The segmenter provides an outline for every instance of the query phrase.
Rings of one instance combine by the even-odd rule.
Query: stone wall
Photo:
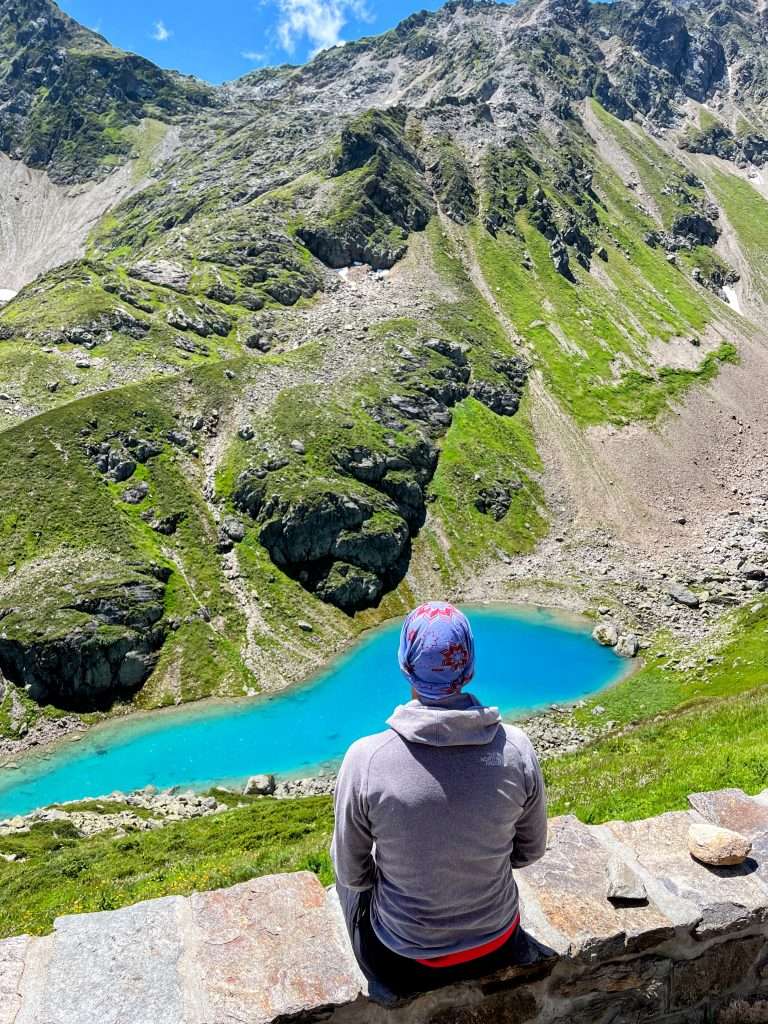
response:
[[[18,937],[0,943],[0,1024],[263,1024],[293,1021],[331,1021],[335,1024],[626,1024],[757,1024],[768,1021],[768,792],[751,799],[737,789],[691,796],[689,811],[670,813],[645,821],[586,826],[570,816],[551,820],[549,851],[538,864],[517,873],[530,943],[528,961],[476,981],[428,993],[390,1009],[369,1002],[348,942],[335,898],[309,872],[258,878],[226,890],[154,900],[113,912],[65,917],[57,920],[53,934],[43,938]],[[739,830],[753,839],[752,857],[740,867],[710,869],[693,860],[687,850],[687,830],[693,821],[707,821]],[[618,906],[606,899],[609,866],[646,896]]]

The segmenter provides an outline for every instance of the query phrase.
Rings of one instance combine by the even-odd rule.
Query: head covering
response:
[[[401,631],[399,654],[400,667],[420,697],[438,700],[459,692],[473,678],[475,667],[474,642],[470,625],[463,613],[447,602],[429,602],[412,611],[406,618]]]

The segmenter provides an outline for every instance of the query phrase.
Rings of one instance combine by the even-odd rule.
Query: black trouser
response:
[[[369,994],[372,999],[386,1003],[415,993],[427,991],[494,972],[510,964],[527,962],[529,955],[528,942],[524,930],[519,926],[503,946],[492,953],[469,962],[451,967],[436,968],[424,966],[415,960],[401,956],[388,949],[377,937],[371,924],[370,909],[372,890],[357,892],[337,884],[336,888],[355,955],[362,971],[369,983]]]

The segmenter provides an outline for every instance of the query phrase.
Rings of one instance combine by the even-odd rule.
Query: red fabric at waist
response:
[[[497,951],[511,938],[519,924],[520,918],[519,912],[511,925],[502,935],[491,941],[480,946],[459,952],[429,959],[415,959],[419,964],[433,968],[444,968],[454,966],[473,961]]]

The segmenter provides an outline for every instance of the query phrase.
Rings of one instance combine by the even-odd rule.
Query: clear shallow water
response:
[[[149,784],[162,788],[177,785],[198,787],[263,772],[300,776],[337,763],[354,738],[386,728],[385,721],[395,706],[409,699],[409,688],[396,663],[400,622],[394,622],[370,633],[350,652],[309,683],[251,701],[178,710],[152,716],[129,718],[91,731],[81,742],[65,744],[49,758],[24,761],[18,770],[0,769],[0,819],[56,802],[137,789]],[[588,630],[562,622],[546,612],[524,612],[495,609],[468,609],[477,642],[477,675],[468,689],[484,702],[514,715],[552,703],[576,700],[617,680],[625,672],[627,663],[591,640]]]

